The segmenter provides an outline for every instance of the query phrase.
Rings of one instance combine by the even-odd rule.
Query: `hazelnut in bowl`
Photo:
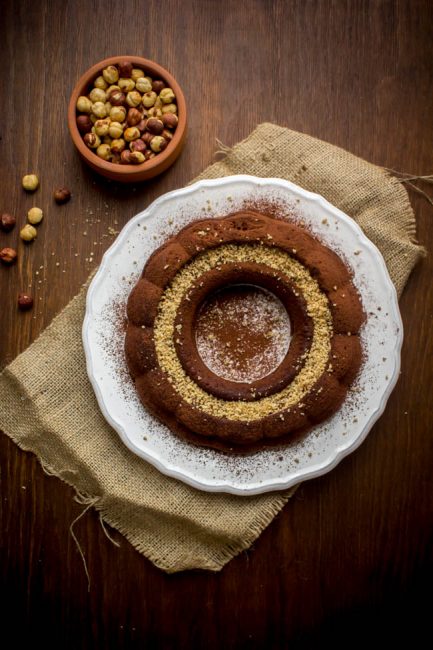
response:
[[[171,74],[157,63],[137,56],[119,56],[105,59],[91,67],[78,81],[71,95],[68,110],[68,126],[74,144],[80,155],[91,168],[105,177],[125,183],[147,180],[163,172],[176,160],[182,149],[186,134],[187,121],[185,100],[180,86]]]

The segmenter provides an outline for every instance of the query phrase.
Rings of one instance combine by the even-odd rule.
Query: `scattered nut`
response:
[[[20,230],[20,237],[23,241],[30,242],[34,240],[37,236],[37,232],[36,227],[35,229],[33,225],[27,224]]]
[[[25,311],[31,309],[33,305],[33,299],[29,294],[23,293],[19,293],[17,303],[18,301],[18,308],[23,311]]]
[[[39,180],[36,174],[28,174],[23,177],[22,181],[22,185],[25,190],[33,192],[34,191],[38,188],[39,184]]]
[[[153,152],[158,153],[164,150],[168,144],[167,140],[163,137],[159,135],[157,135],[152,138],[150,142],[150,146]]]
[[[28,222],[33,225],[37,225],[38,224],[42,221],[43,217],[43,210],[38,207],[32,207],[28,212],[27,214]]]
[[[17,257],[17,253],[14,249],[7,247],[6,247],[1,250],[0,251],[0,258],[1,262],[7,265],[11,265],[15,261]]]
[[[67,203],[69,201],[71,197],[71,193],[69,189],[65,187],[63,187],[54,191],[53,196],[54,199],[56,203],[61,204]]]
[[[16,224],[16,220],[14,216],[13,216],[9,214],[5,213],[1,215],[0,220],[0,227],[4,232],[8,232],[12,230]]]
[[[119,78],[119,72],[116,66],[111,65],[109,66],[108,66],[102,71],[102,75],[105,81],[110,84],[113,84],[117,82]]]
[[[159,96],[161,100],[164,104],[171,104],[173,103],[175,99],[175,95],[172,89],[167,87],[167,88],[162,89],[160,93],[159,92]]]

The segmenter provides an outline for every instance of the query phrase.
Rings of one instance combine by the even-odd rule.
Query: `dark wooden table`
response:
[[[22,222],[34,200],[47,213],[37,240],[29,248],[18,242],[18,228],[10,235],[0,234],[0,247],[17,242],[21,260],[13,269],[0,268],[0,361],[3,366],[28,346],[77,291],[111,242],[107,228],[118,229],[160,194],[184,185],[212,161],[216,138],[229,145],[247,136],[259,121],[272,121],[318,136],[378,164],[419,174],[433,172],[433,9],[431,1],[211,1],[12,1],[0,3],[1,90],[0,95],[0,212],[11,212]],[[413,273],[400,303],[405,327],[401,378],[385,412],[362,446],[328,475],[305,484],[249,551],[239,555],[218,574],[195,572],[166,576],[117,535],[122,547],[116,549],[103,534],[96,513],[91,511],[75,526],[93,579],[91,593],[69,527],[82,508],[73,499],[73,491],[55,478],[47,477],[34,457],[19,450],[5,435],[0,435],[2,642],[12,632],[18,648],[26,638],[59,648],[313,648],[320,642],[348,643],[415,639],[428,627],[430,607],[423,594],[433,580],[433,435],[432,424],[433,338],[431,334],[433,310],[432,257],[427,257]],[[187,145],[179,161],[163,177],[133,188],[106,183],[81,164],[66,131],[66,110],[69,94],[78,76],[95,61],[116,53],[136,53],[156,60],[173,72],[185,90],[191,123]],[[428,249],[433,243],[433,211],[424,198],[412,195],[420,240]],[[36,307],[26,315],[16,312],[16,294],[32,284]],[[19,179],[28,171],[38,172],[42,187],[34,197],[24,194]],[[71,188],[74,200],[60,208],[51,199],[52,188],[65,184]]]

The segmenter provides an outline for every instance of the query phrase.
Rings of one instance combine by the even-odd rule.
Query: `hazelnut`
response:
[[[128,110],[127,117],[127,122],[129,126],[135,126],[141,121],[142,117],[142,113],[136,108],[131,108]]]
[[[66,203],[70,200],[71,196],[71,193],[69,189],[65,187],[63,187],[54,191],[53,196],[54,199],[57,204],[62,204]]]
[[[149,118],[154,117],[155,119],[155,117],[159,119],[162,117],[162,113],[163,114],[161,109],[155,106],[154,106],[150,108],[149,108],[147,112]]]
[[[27,216],[28,222],[33,225],[37,225],[38,224],[42,221],[43,217],[43,211],[38,207],[33,207],[28,211]]]
[[[139,92],[144,93],[152,91],[152,85],[150,81],[146,78],[142,77],[136,80],[135,84],[136,88]]]
[[[91,114],[89,116],[92,123],[93,125],[97,120],[98,119],[95,115]]]
[[[143,119],[136,125],[142,134],[145,131],[147,123],[147,119]]]
[[[85,143],[89,148],[94,149],[98,147],[101,143],[99,136],[94,133],[87,133],[84,137],[83,139]]]
[[[177,114],[177,105],[175,104],[164,104],[161,110],[162,110],[163,115],[164,114],[168,113]]]
[[[139,138],[141,134],[138,128],[134,126],[135,127],[130,127],[125,130],[124,133],[124,139],[128,142],[130,142]]]
[[[120,154],[125,148],[126,144],[124,139],[122,138],[118,138],[120,139],[113,139],[111,143],[111,151],[114,153],[118,153]]]
[[[109,86],[106,91],[107,98],[109,101],[110,97],[111,93],[112,93],[115,91],[119,91],[121,90],[119,86],[115,84]]]
[[[136,152],[132,152],[129,159],[131,164],[140,164],[144,162],[145,161],[145,157],[143,153],[139,151],[134,151]]]
[[[161,100],[164,104],[169,104],[173,103],[175,99],[175,95],[172,89],[168,87],[162,90],[159,94],[159,96]]]
[[[92,122],[89,116],[90,115],[79,115],[81,116],[77,116],[76,121],[77,127],[80,133],[83,134],[87,133],[91,130],[92,126]]]
[[[108,86],[108,85],[103,76],[98,76],[94,81],[94,86],[95,88],[99,88],[103,90],[106,90]]]
[[[145,108],[149,108],[153,106],[154,105],[157,98],[157,96],[155,92],[154,91],[145,92],[142,98],[142,103]]]
[[[162,129],[164,130],[160,133],[168,142],[173,139],[173,134],[170,130],[166,129]]]
[[[10,265],[15,262],[15,261],[17,257],[17,253],[14,249],[7,247],[0,250],[0,258],[1,262],[7,265]]]
[[[115,122],[121,123],[125,121],[126,117],[126,110],[124,106],[114,106],[111,110],[109,115],[111,120]]]
[[[111,123],[109,118],[104,118],[106,119],[101,119],[96,121],[94,125],[94,128],[96,135],[100,136],[104,136],[108,133],[109,129]]]
[[[141,102],[141,97],[140,93],[134,90],[129,92],[128,92],[126,96],[126,102],[130,107],[134,107],[138,106]]]
[[[155,102],[154,107],[158,108],[162,108],[163,104],[163,103],[160,98],[161,97],[157,97],[156,101]]]
[[[111,162],[115,164],[120,164],[120,154],[116,153],[112,153],[112,155]]]
[[[23,311],[25,311],[31,309],[33,305],[33,298],[28,294],[24,293],[20,293],[19,292],[17,301],[18,305],[18,308]]]
[[[158,153],[164,150],[168,144],[166,139],[160,135],[156,135],[151,139],[150,144],[150,148],[151,148],[153,152]]]
[[[147,132],[143,134],[141,138],[143,142],[147,145],[150,145],[150,143],[153,137],[154,137],[151,133]]]
[[[93,102],[91,103],[100,102],[106,103],[107,99],[106,93],[103,89],[97,88],[93,88],[89,95],[89,99]]]
[[[112,106],[112,104],[111,103],[107,101],[104,105],[106,110],[108,116],[111,110]]]
[[[122,125],[118,122],[111,122],[108,132],[109,136],[114,139],[117,139],[121,137],[123,133],[123,129]]]
[[[39,180],[36,174],[29,174],[25,175],[22,179],[22,185],[25,190],[33,192],[34,191],[38,188],[39,184]]]
[[[118,68],[112,65],[108,65],[102,72],[102,75],[105,81],[110,84],[113,84],[117,82],[119,78],[119,73]]]
[[[160,135],[162,132],[164,128],[164,124],[163,123],[160,119],[156,118],[150,118],[147,122],[147,127],[146,127],[149,132],[154,135]]]
[[[120,157],[120,163],[123,164],[131,164],[131,160],[130,159],[131,155],[131,151],[129,150],[123,150]]]
[[[155,93],[160,94],[160,93],[165,87],[165,83],[161,80],[153,80],[152,83],[152,89]]]
[[[131,142],[130,141],[129,147],[131,152],[141,151],[143,154],[146,149],[146,144],[140,139],[138,139]]]
[[[119,87],[122,91],[126,93],[131,91],[135,89],[136,84],[135,83],[132,79],[128,78],[120,78],[118,82]]]
[[[112,139],[108,134],[102,137],[102,143],[105,144],[109,144],[111,146]]]
[[[29,224],[26,224],[20,231],[20,237],[23,241],[30,242],[34,240],[37,236],[37,231],[35,227]]]
[[[88,97],[84,96],[80,96],[77,100],[76,107],[79,112],[88,113],[92,112],[92,102]]]
[[[114,90],[110,95],[110,104],[113,106],[121,106],[125,103],[126,97],[124,93],[120,90]]]
[[[131,75],[133,71],[133,65],[131,62],[127,61],[123,61],[118,64],[118,69],[121,77],[131,77]]]
[[[104,103],[102,102],[95,102],[92,106],[92,113],[98,118],[105,118],[107,115],[107,111]]]
[[[104,143],[99,145],[96,151],[97,155],[102,159],[107,161],[111,160],[111,149],[109,144],[108,143]]]
[[[162,117],[162,121],[165,127],[169,128],[174,130],[177,126],[178,122],[178,116],[172,113],[164,113]]]
[[[137,80],[138,79],[144,77],[144,71],[141,69],[134,68],[131,73],[130,76],[135,83]]]
[[[0,227],[4,232],[8,232],[12,230],[16,224],[16,220],[14,216],[13,216],[9,214],[5,213],[1,215],[0,220]]]
[[[150,150],[148,148],[144,153],[145,159],[148,160],[153,158],[156,157],[156,154]]]

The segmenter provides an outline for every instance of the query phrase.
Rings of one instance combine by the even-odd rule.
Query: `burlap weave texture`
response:
[[[84,315],[86,288],[83,288],[35,342],[0,374],[0,427],[22,448],[36,454],[46,469],[71,485],[97,508],[105,521],[123,533],[137,549],[163,570],[173,572],[191,568],[218,570],[241,550],[248,548],[289,499],[293,491],[248,497],[200,492],[162,474],[127,449],[101,415],[87,376],[81,338],[81,328]],[[385,171],[325,142],[270,124],[262,124],[245,140],[227,151],[223,159],[207,168],[198,178],[213,178],[242,173],[266,177],[282,177],[320,194],[356,220],[367,235],[381,250],[396,288],[401,293],[410,272],[423,251],[415,241],[415,220],[405,189]]]

